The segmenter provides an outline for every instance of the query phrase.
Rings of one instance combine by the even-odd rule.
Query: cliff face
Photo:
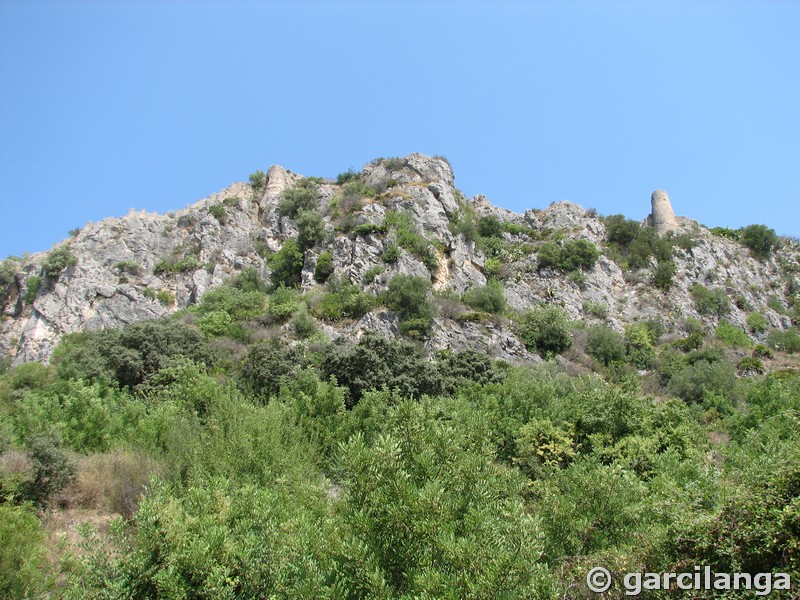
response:
[[[651,285],[652,267],[626,272],[604,254],[583,277],[568,277],[553,268],[541,268],[535,250],[546,240],[586,239],[604,250],[607,230],[602,219],[574,204],[563,202],[518,214],[492,206],[482,195],[466,201],[455,188],[453,174],[446,160],[416,154],[400,159],[376,161],[365,167],[358,180],[375,193],[370,197],[356,198],[342,186],[330,181],[318,181],[316,208],[324,217],[326,239],[305,251],[301,286],[305,291],[317,286],[312,273],[321,252],[332,253],[334,274],[377,294],[396,273],[430,276],[435,291],[460,294],[472,286],[486,285],[489,272],[500,277],[509,307],[520,311],[540,303],[561,304],[573,319],[597,320],[597,306],[605,307],[605,320],[618,329],[628,322],[656,318],[675,330],[689,316],[713,325],[717,318],[697,314],[689,291],[693,284],[722,288],[734,302],[727,320],[743,328],[749,311],[761,312],[773,327],[788,328],[790,319],[774,309],[787,306],[786,278],[799,264],[797,244],[789,244],[766,260],[757,259],[738,242],[715,235],[693,221],[679,217],[672,227],[694,241],[691,250],[676,250],[674,285],[665,293]],[[111,327],[165,315],[195,303],[206,291],[248,267],[253,267],[266,279],[271,274],[267,256],[299,233],[295,219],[277,213],[283,191],[302,181],[300,176],[273,165],[260,189],[240,182],[185,209],[162,215],[143,211],[88,224],[56,247],[68,246],[71,258],[60,271],[48,263],[48,252],[3,262],[0,281],[2,309],[0,354],[13,357],[13,362],[48,361],[62,334]],[[498,318],[477,322],[454,318],[442,309],[427,344],[430,348],[476,349],[516,362],[533,359],[513,333],[513,321]],[[509,225],[497,236],[503,247],[488,266],[485,251],[452,225],[471,212],[476,218],[492,216]],[[384,251],[397,244],[397,231],[380,228],[387,214],[404,214],[413,231],[431,243],[431,257],[400,250],[396,262],[384,263]],[[376,310],[356,322],[322,328],[332,337],[374,330],[397,336],[397,318],[386,310]],[[384,270],[369,281],[364,277],[377,266]]]

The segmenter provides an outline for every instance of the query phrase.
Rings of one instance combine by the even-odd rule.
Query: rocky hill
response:
[[[413,154],[403,158],[377,159],[358,173],[344,173],[335,181],[304,177],[277,166],[176,212],[157,214],[140,211],[86,225],[48,252],[4,261],[0,267],[0,299],[3,314],[0,353],[16,363],[48,360],[63,334],[118,326],[169,314],[197,303],[206,292],[251,267],[266,281],[274,275],[276,254],[288,240],[303,238],[299,287],[312,295],[328,279],[349,282],[378,298],[394,275],[405,274],[430,279],[437,308],[430,330],[421,337],[428,348],[476,349],[513,362],[538,360],[517,337],[516,316],[537,304],[561,305],[570,318],[609,324],[620,331],[626,323],[658,319],[668,334],[682,331],[691,317],[712,328],[722,317],[745,330],[753,312],[764,316],[767,325],[749,330],[754,337],[765,336],[767,330],[791,327],[791,308],[797,288],[793,275],[800,267],[800,247],[791,240],[758,255],[735,238],[735,232],[713,231],[687,218],[673,218],[665,192],[652,195],[653,214],[635,231],[623,218],[606,218],[567,201],[519,214],[493,206],[483,195],[467,199],[455,188],[453,171],[446,160]],[[374,330],[390,336],[400,335],[399,316],[379,304],[360,318],[319,320],[318,327],[328,338]],[[463,293],[484,288],[490,280],[498,280],[508,308],[501,315],[470,307]]]

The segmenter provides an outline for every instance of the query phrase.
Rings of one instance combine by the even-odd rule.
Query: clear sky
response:
[[[87,221],[125,214],[131,208],[164,211],[185,206],[275,163],[302,174],[330,177],[377,157],[420,152],[448,156],[456,172],[456,185],[469,196],[483,193],[495,204],[518,211],[564,200],[637,219],[647,216],[651,191],[666,188],[676,211],[710,226],[770,225],[781,234],[800,236],[800,1],[716,1],[390,1],[72,1],[0,0],[0,256],[44,250]]]

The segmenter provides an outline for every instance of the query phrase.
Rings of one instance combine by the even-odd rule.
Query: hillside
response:
[[[17,363],[48,360],[63,334],[118,326],[167,315],[198,303],[209,290],[252,268],[265,282],[275,278],[273,256],[303,230],[306,237],[292,266],[299,288],[310,297],[325,289],[321,281],[348,282],[369,295],[380,296],[395,274],[418,276],[431,281],[436,307],[430,327],[417,337],[430,349],[475,349],[518,364],[538,358],[519,338],[514,316],[540,304],[563,306],[569,319],[607,323],[619,332],[628,324],[657,319],[667,334],[682,335],[688,319],[696,319],[707,328],[716,327],[721,317],[737,328],[748,329],[747,317],[755,311],[767,321],[750,334],[764,342],[769,330],[790,328],[800,249],[792,240],[760,258],[737,240],[714,233],[688,218],[679,218],[667,235],[641,235],[631,248],[624,220],[608,221],[592,211],[564,201],[518,214],[493,206],[484,196],[465,199],[455,186],[453,173],[446,160],[413,154],[408,157],[373,161],[358,173],[345,173],[336,181],[302,177],[276,165],[250,183],[237,183],[186,208],[162,215],[142,211],[85,225],[49,252],[5,260],[0,267],[0,296],[3,316],[0,352]],[[395,338],[402,329],[397,313],[376,302],[365,314],[339,315],[310,310],[326,337],[355,336],[370,330]],[[464,294],[484,289],[491,279],[498,282],[507,308],[494,315],[464,304]],[[730,304],[719,309],[699,304],[690,291],[696,284],[727,298]],[[647,198],[642,199],[642,212],[649,210]],[[573,244],[585,239],[592,247]]]

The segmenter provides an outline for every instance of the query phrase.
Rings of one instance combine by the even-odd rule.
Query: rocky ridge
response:
[[[541,303],[562,305],[572,319],[604,320],[619,331],[626,323],[651,319],[661,320],[669,331],[678,331],[690,316],[712,327],[719,317],[698,314],[689,291],[694,284],[722,288],[734,302],[727,320],[743,328],[750,310],[764,314],[772,328],[791,327],[791,319],[784,314],[791,291],[785,288],[800,263],[798,244],[790,243],[767,259],[756,258],[740,243],[717,235],[686,217],[669,222],[670,230],[692,239],[691,249],[676,249],[674,285],[665,293],[651,285],[652,267],[625,271],[605,253],[582,278],[571,278],[552,268],[541,268],[535,250],[546,240],[585,239],[604,250],[607,230],[602,217],[566,201],[520,214],[493,206],[483,195],[466,200],[455,186],[453,172],[446,160],[413,154],[401,159],[377,160],[367,165],[358,177],[376,195],[359,199],[343,219],[341,206],[343,186],[328,180],[318,181],[317,209],[323,214],[327,239],[305,251],[301,285],[305,292],[316,287],[314,268],[322,250],[332,253],[334,275],[377,295],[397,273],[429,277],[436,293],[455,298],[471,287],[485,285],[491,273],[500,277],[509,307],[519,312]],[[186,208],[165,215],[133,210],[125,216],[88,224],[53,249],[67,246],[73,259],[58,272],[47,275],[48,252],[4,261],[0,281],[1,316],[0,355],[12,358],[14,364],[48,360],[64,333],[113,327],[166,315],[196,303],[207,291],[250,266],[266,279],[270,276],[269,255],[298,234],[297,221],[277,211],[283,192],[304,178],[279,166],[270,167],[262,188],[239,182]],[[441,308],[425,345],[430,349],[476,349],[513,362],[538,361],[516,337],[513,316],[466,320]],[[393,264],[385,264],[381,256],[396,240],[396,232],[379,230],[386,216],[393,211],[407,215],[415,230],[435,247],[435,265],[404,249]],[[491,215],[509,226],[500,236],[509,251],[499,256],[489,270],[486,255],[476,242],[452,226],[470,212],[479,218]],[[391,336],[399,335],[397,316],[379,308],[356,321],[321,327],[328,336],[357,336],[370,329]],[[378,265],[384,269],[369,282],[364,276]],[[376,227],[359,235],[352,230],[368,223]],[[591,307],[604,306],[602,318]]]

